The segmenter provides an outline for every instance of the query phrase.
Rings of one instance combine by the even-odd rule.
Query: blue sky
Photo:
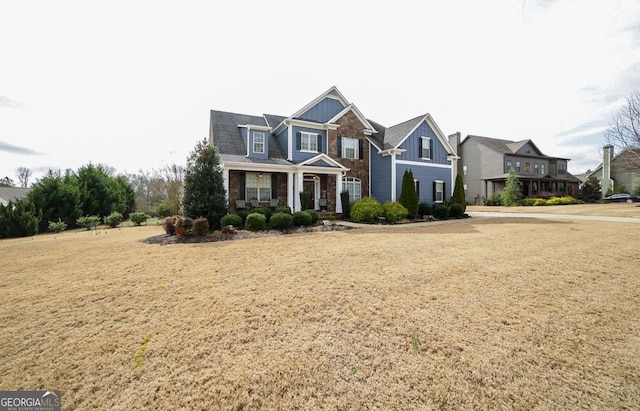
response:
[[[479,1],[369,2],[331,0],[320,2],[275,1],[213,2],[115,1],[102,2],[58,1],[0,2],[0,177],[8,176],[17,181],[15,169],[22,166],[31,168],[37,178],[49,169],[75,169],[90,162],[107,164],[120,173],[157,168],[170,163],[184,164],[189,151],[208,134],[209,109],[253,114],[291,114],[334,85],[369,118],[387,127],[429,112],[446,135],[456,132],[513,140],[532,139],[545,154],[570,158],[569,172],[578,173],[597,167],[607,125],[633,91],[640,89],[640,3],[636,0]]]

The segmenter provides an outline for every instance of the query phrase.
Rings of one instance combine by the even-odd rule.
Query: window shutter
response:
[[[271,174],[271,197],[272,199],[276,199],[277,197],[277,188],[278,176],[276,173],[272,173],[274,174]]]
[[[318,152],[320,152],[324,153],[323,136],[319,134],[317,137],[317,146]]]
[[[341,153],[342,147],[342,138],[343,137],[339,136],[337,138],[337,158],[342,157]]]
[[[435,204],[436,198],[436,183],[437,182],[433,181],[432,186],[432,202],[434,202]]]
[[[433,149],[433,139],[432,137],[429,141],[430,146],[429,149],[429,153],[430,159],[432,159],[434,158]]]
[[[296,149],[299,150],[301,149],[301,132],[297,132],[296,135]]]
[[[420,197],[420,182],[421,181],[417,180],[415,182],[415,187],[416,195],[419,200]]]
[[[423,139],[421,138],[419,138],[419,147],[418,158],[422,158],[423,154]]]
[[[363,140],[361,139],[359,139],[359,159],[363,159]]]
[[[443,198],[443,202],[447,200],[446,184],[444,181],[442,184]]]
[[[240,173],[239,178],[239,199],[241,200],[245,200],[246,184],[246,173]]]

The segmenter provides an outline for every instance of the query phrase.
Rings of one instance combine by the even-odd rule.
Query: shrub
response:
[[[486,198],[484,200],[484,205],[491,206],[500,206],[502,203],[501,197],[501,193],[499,192],[493,192],[491,196],[492,197]]]
[[[264,230],[266,223],[266,215],[259,213],[252,213],[247,216],[245,224],[245,228],[250,231],[255,231]]]
[[[352,220],[356,222],[375,222],[378,218],[384,214],[384,210],[382,205],[376,200],[370,197],[364,197],[353,205],[350,212]]]
[[[449,216],[449,207],[444,204],[440,203],[436,203],[433,208],[434,212],[434,216],[436,219],[443,220],[447,219]]]
[[[193,224],[193,219],[189,217],[183,216],[180,216],[176,217],[174,225],[179,227],[183,227],[187,230],[191,229],[191,228]]]
[[[263,214],[266,218],[267,223],[270,219],[272,213],[270,209],[265,207],[257,207],[252,210],[252,213],[258,213]]]
[[[281,212],[289,214],[292,214],[291,209],[289,206],[279,206],[275,208],[275,213],[279,213]]]
[[[231,225],[237,228],[238,228],[242,227],[242,223],[243,223],[242,219],[239,215],[233,214],[228,214],[224,216],[223,216],[220,221],[221,227],[225,227],[226,226]]]
[[[543,198],[536,198],[533,204],[533,206],[545,206],[547,205],[547,201]]]
[[[394,223],[403,219],[408,216],[408,211],[401,203],[397,202],[386,202],[383,206],[385,220],[390,223]]]
[[[170,235],[174,235],[175,233],[175,225],[177,218],[177,216],[168,216],[164,218],[162,226],[166,234]]]
[[[123,216],[120,212],[115,211],[108,215],[108,216],[104,217],[104,223],[110,227],[110,228],[114,228],[121,224],[123,220]]]
[[[300,211],[293,214],[293,225],[298,226],[308,226],[312,224],[312,218],[311,214],[307,211]]]
[[[350,212],[351,210],[350,198],[349,193],[348,191],[343,191],[340,193],[340,197],[342,208],[342,218],[346,220],[351,218]]]
[[[312,225],[317,223],[319,217],[318,213],[314,210],[306,210],[306,212],[310,214],[312,219],[311,223]]]
[[[463,216],[464,214],[464,209],[462,205],[456,202],[452,202],[449,206],[449,217],[454,218],[459,218]]]
[[[464,190],[463,177],[459,174],[458,174],[455,181],[454,191],[451,200],[451,204],[458,203],[462,208],[462,213],[459,215],[462,215],[466,209],[466,198]]]
[[[527,206],[533,206],[536,200],[536,198],[526,198],[522,201],[522,205]]]
[[[179,207],[174,203],[176,202],[169,199],[166,199],[159,203],[155,207],[155,214],[160,218],[170,217],[176,213]]]
[[[37,234],[38,230],[38,226],[42,217],[42,210],[37,211],[33,202],[23,199],[19,199],[14,201],[9,201],[6,207],[0,203],[0,237],[23,237]]]
[[[62,222],[60,218],[59,218],[57,222],[53,221],[49,221],[48,224],[48,231],[55,233],[60,233],[66,229],[68,225],[64,222]]]
[[[271,228],[280,230],[288,228],[292,226],[293,222],[293,217],[291,214],[284,212],[277,212],[271,216],[270,223]]]
[[[242,224],[244,224],[246,220],[247,215],[248,217],[249,212],[245,210],[239,210],[241,211],[237,211],[236,214],[241,217],[242,221]]]
[[[80,217],[77,221],[77,224],[82,227],[84,227],[88,230],[90,230],[100,224],[100,219],[97,215],[93,215],[91,216],[84,216]]]
[[[207,218],[203,217],[199,217],[194,220],[192,226],[192,233],[195,235],[200,236],[204,236],[208,235],[209,231],[209,223]]]
[[[432,215],[432,210],[431,205],[425,202],[421,202],[418,206],[418,215],[419,217],[423,217],[427,215]]]
[[[136,226],[140,226],[143,222],[146,222],[149,217],[150,216],[143,212],[133,212],[135,213],[131,213],[129,217],[131,222],[135,224]]]

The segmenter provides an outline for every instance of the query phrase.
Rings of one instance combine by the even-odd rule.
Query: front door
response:
[[[303,183],[303,193],[307,194],[310,199],[308,204],[302,206],[303,209],[311,209],[311,210],[315,209],[315,188],[316,182],[313,177],[305,177]]]

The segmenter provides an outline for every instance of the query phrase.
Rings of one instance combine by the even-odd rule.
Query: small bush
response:
[[[192,228],[192,233],[195,235],[200,236],[204,236],[208,235],[209,231],[209,223],[207,218],[203,217],[199,217],[193,221]]]
[[[48,224],[48,231],[55,233],[60,233],[65,230],[66,230],[67,226],[66,222],[62,222],[60,218],[59,218],[57,222],[53,221],[49,221]]]
[[[264,230],[266,223],[266,215],[259,213],[252,213],[247,216],[245,224],[245,228],[250,231],[257,231]]]
[[[454,202],[449,205],[449,217],[454,218],[459,218],[463,216],[465,208],[460,204],[456,202]]]
[[[220,224],[223,227],[230,225],[234,226],[234,227],[238,228],[242,227],[242,219],[239,215],[233,214],[227,214],[221,218]]]
[[[378,217],[380,217],[384,214],[384,210],[382,205],[376,200],[370,197],[365,197],[360,200],[356,202],[350,210],[351,218],[354,222],[372,222],[377,221]]]
[[[100,219],[98,216],[94,215],[92,216],[83,216],[78,219],[77,220],[77,224],[82,227],[84,227],[88,230],[90,230],[100,224]]]
[[[114,228],[120,225],[123,220],[123,216],[120,212],[115,211],[108,215],[108,216],[104,217],[104,223],[110,227],[110,228]]]
[[[156,205],[154,210],[156,215],[160,218],[170,217],[177,211],[177,207],[174,201],[166,199]]]
[[[533,206],[545,206],[547,205],[547,201],[543,198],[536,198],[533,204]]]
[[[175,225],[177,218],[177,216],[169,216],[164,218],[162,226],[166,234],[170,235],[174,235],[175,233]]]
[[[289,214],[292,214],[291,209],[289,206],[279,206],[275,208],[275,213],[279,213],[281,212]]]
[[[144,222],[146,222],[149,217],[150,216],[143,212],[134,212],[129,215],[129,217],[131,222],[137,226],[139,226]]]
[[[281,230],[286,229],[291,227],[293,223],[293,217],[291,214],[284,212],[277,212],[271,216],[270,223],[271,228]]]
[[[399,221],[408,216],[408,211],[401,203],[397,202],[388,202],[383,205],[384,213],[385,220],[390,223],[394,223]]]
[[[502,203],[501,197],[501,193],[499,192],[494,192],[491,197],[487,198],[484,199],[484,205],[489,206],[500,206]]]
[[[307,211],[300,211],[293,214],[293,225],[298,226],[308,226],[312,224],[312,218],[311,214]]]
[[[265,207],[257,207],[259,208],[254,208],[252,211],[252,213],[258,213],[263,214],[266,218],[267,223],[270,219],[272,213],[270,209]]]
[[[536,198],[526,198],[522,201],[522,205],[525,206],[533,206],[536,200]]]
[[[547,200],[547,205],[561,205],[578,204],[581,202],[570,196],[564,196],[562,197],[551,197],[551,198]]]
[[[446,220],[449,216],[449,208],[447,205],[440,203],[436,203],[433,208],[434,212],[434,217],[437,219],[442,220]]]
[[[418,217],[423,217],[428,215],[432,215],[432,209],[429,203],[424,202],[420,202],[418,206]]]
[[[317,212],[314,210],[306,210],[306,212],[310,214],[312,219],[311,224],[312,225],[316,224],[318,220],[319,216]]]

